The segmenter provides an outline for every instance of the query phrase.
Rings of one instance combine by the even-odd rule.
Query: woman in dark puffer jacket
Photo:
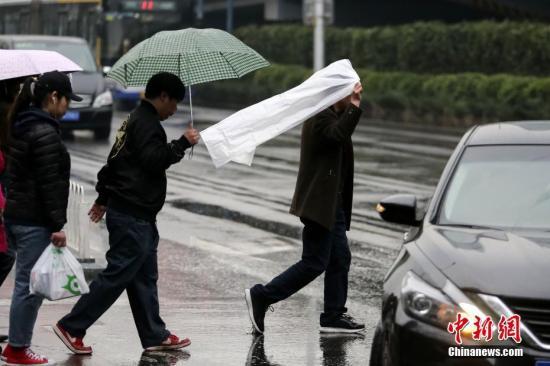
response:
[[[7,148],[8,122],[8,114],[16,97],[19,92],[20,85],[25,79],[18,78],[0,81],[0,159],[2,163],[0,163],[0,288],[9,274],[15,261],[15,251],[7,245],[7,236],[5,232],[5,228],[3,222],[3,211],[5,207],[4,182],[5,174],[5,159],[4,154]],[[9,337],[5,334],[0,334],[0,342],[5,342]],[[0,347],[0,354],[3,348]]]
[[[64,74],[56,71],[43,74],[37,80],[27,79],[11,110],[9,117],[9,125],[10,129],[7,153],[7,199],[4,216],[9,245],[16,249],[16,264],[15,283],[10,312],[9,343],[1,355],[6,364],[44,365],[48,364],[48,359],[35,353],[30,349],[32,334],[38,311],[42,302],[42,297],[29,294],[29,281],[31,269],[50,242],[59,247],[66,246],[66,238],[62,229],[65,224],[69,190],[70,166],[70,157],[61,139],[59,120],[67,111],[70,100],[82,100],[73,94],[69,78]]]

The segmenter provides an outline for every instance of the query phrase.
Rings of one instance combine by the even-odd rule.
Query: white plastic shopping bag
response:
[[[50,300],[57,300],[81,295],[89,292],[89,288],[85,280],[82,267],[67,247],[59,248],[51,244],[46,249],[40,257],[32,269],[29,286],[30,293],[40,295]]]

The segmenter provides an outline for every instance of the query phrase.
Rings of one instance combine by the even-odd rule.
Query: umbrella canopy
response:
[[[82,68],[66,57],[54,51],[32,50],[0,50],[0,80],[4,80],[41,74],[46,72],[53,71],[69,72],[82,71]]]
[[[125,86],[144,86],[152,75],[162,71],[169,72],[179,76],[185,85],[191,85],[224,79],[237,78],[257,69],[269,66],[268,62],[254,50],[227,32],[217,29],[199,29],[189,28],[184,30],[172,31],[162,31],[136,45],[119,60],[115,64],[107,76],[119,82]]]

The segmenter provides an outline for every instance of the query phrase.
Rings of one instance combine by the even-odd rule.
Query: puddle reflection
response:
[[[350,360],[348,360],[348,353],[350,346],[365,339],[364,334],[322,334],[319,339],[319,343],[322,355],[322,360],[321,365],[326,366],[351,366]],[[266,356],[264,345],[264,336],[260,335],[253,337],[247,358],[245,366],[283,366],[272,361]]]

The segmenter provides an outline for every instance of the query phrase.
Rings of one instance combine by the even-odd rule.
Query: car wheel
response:
[[[391,355],[390,356],[389,346],[382,329],[381,322],[379,322],[376,328],[371,349],[370,366],[392,366]]]
[[[94,139],[97,140],[108,140],[111,132],[110,126],[106,127],[105,127],[94,130]]]

